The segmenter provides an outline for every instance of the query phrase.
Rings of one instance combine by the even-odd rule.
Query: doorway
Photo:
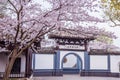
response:
[[[11,71],[11,74],[20,74],[21,66],[21,58],[17,58],[14,63]]]
[[[79,74],[82,69],[82,61],[79,55],[78,55],[74,53],[69,53],[65,55],[62,60],[62,66],[61,66],[63,70],[63,73],[66,74]]]

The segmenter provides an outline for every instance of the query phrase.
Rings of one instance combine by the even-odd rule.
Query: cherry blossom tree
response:
[[[8,80],[9,75],[11,71],[13,65],[17,57],[21,55],[24,51],[25,50],[31,47],[36,40],[40,40],[44,35],[60,27],[66,27],[66,23],[78,24],[84,22],[102,22],[104,21],[100,19],[89,14],[91,12],[97,12],[97,11],[96,7],[100,7],[98,6],[98,2],[95,1],[97,0],[43,0],[46,1],[49,5],[50,6],[46,9],[42,8],[42,4],[38,4],[42,2],[40,2],[36,3],[35,0],[2,0],[0,1],[7,4],[6,8],[5,6],[6,12],[4,15],[4,17],[0,18],[0,39],[3,40],[13,43],[13,48],[9,56],[12,57],[6,66],[6,68],[3,80]],[[93,32],[93,30],[96,28],[89,28],[92,30],[87,29],[86,32]],[[80,27],[76,29],[78,29],[82,32],[83,27],[77,26]],[[100,33],[98,30],[98,34],[103,33],[102,30]],[[107,33],[106,33],[107,36],[111,34]],[[112,37],[113,39],[113,35],[108,37]],[[97,30],[94,32],[95,33],[97,32]]]

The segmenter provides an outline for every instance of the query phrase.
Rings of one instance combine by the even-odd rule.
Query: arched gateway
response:
[[[65,55],[62,60],[61,65],[62,70],[63,68],[63,73],[68,74],[79,74],[82,69],[82,60],[79,55],[78,55],[75,53],[69,53]]]

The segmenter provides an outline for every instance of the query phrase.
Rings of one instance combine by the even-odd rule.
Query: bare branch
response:
[[[120,24],[117,23],[109,16],[110,21],[115,25],[113,26],[112,27],[120,26]]]
[[[12,6],[15,10],[17,13],[18,11],[16,7],[11,1],[12,0],[8,0],[8,1]]]
[[[34,47],[35,46],[31,46],[31,48],[35,53],[39,53],[38,52]]]
[[[17,13],[17,20],[18,22],[16,34],[14,40],[16,45],[18,35],[20,30],[20,22],[22,14],[21,11],[23,10],[23,6],[21,4],[20,8]]]
[[[57,11],[61,9],[62,8],[62,4],[60,0],[59,1],[59,7],[56,8],[50,11],[43,15],[45,16],[42,17],[45,17],[49,15],[51,13],[55,11]]]

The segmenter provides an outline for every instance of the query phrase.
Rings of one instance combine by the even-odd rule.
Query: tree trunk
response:
[[[3,80],[8,80],[9,78],[9,74],[10,76],[11,70],[12,68],[16,58],[11,58],[10,62],[7,64],[6,69],[4,75]]]
[[[3,80],[9,80],[9,76],[11,72],[13,65],[16,59],[15,55],[17,54],[17,48],[15,51],[14,49],[10,60],[8,60],[8,62],[6,66],[5,72],[3,78]]]

